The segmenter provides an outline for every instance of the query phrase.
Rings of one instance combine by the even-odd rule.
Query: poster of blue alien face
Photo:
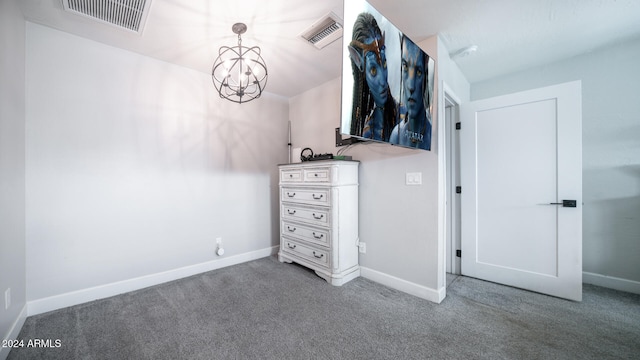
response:
[[[343,47],[342,104],[341,133],[366,140],[385,142],[401,146],[426,150],[431,150],[431,139],[435,61],[364,0],[345,0]]]

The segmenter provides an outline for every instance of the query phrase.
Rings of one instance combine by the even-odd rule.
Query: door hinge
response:
[[[457,194],[461,194],[462,190],[462,187],[460,186],[456,186],[456,192]]]
[[[461,128],[461,122],[456,122],[455,126],[456,130],[460,130]]]
[[[461,250],[456,250],[456,257],[461,257]]]

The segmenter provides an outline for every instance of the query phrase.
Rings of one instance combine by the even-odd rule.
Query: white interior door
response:
[[[460,234],[460,197],[455,191],[456,187],[460,184],[460,170],[459,131],[455,130],[455,125],[459,120],[459,103],[452,102],[447,98],[445,101],[445,116],[446,156],[447,168],[445,181],[447,185],[446,204],[447,215],[446,232],[446,272],[457,275],[461,274],[461,268],[460,257],[457,256],[457,250],[461,249]],[[445,98],[448,94],[445,91]]]
[[[577,81],[468,103],[461,106],[460,152],[462,193],[461,198],[462,274],[555,296],[580,301],[582,296],[582,204],[581,83]],[[563,200],[575,200],[575,208],[570,202],[563,205]]]

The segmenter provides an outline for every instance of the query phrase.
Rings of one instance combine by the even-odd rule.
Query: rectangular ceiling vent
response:
[[[302,32],[299,36],[318,49],[321,49],[338,39],[342,37],[343,31],[343,27],[341,21],[337,15],[331,12],[315,22],[307,29]]]
[[[63,0],[63,5],[65,10],[72,13],[118,27],[141,35],[148,13],[151,0]]]

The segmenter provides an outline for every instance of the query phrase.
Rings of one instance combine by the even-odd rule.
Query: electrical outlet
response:
[[[362,253],[366,253],[366,243],[362,242],[360,242],[358,246],[359,248],[359,252]]]
[[[9,308],[11,304],[11,288],[7,288],[7,289],[5,292],[5,310]]]
[[[217,237],[216,240],[216,245],[217,243],[216,250],[216,255],[220,256],[224,255],[224,249],[222,246],[222,239],[221,237]]]

